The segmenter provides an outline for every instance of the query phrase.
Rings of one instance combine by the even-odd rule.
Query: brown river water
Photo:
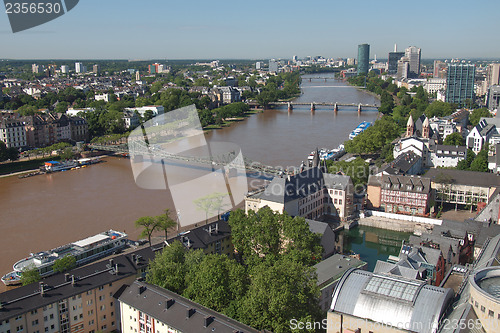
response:
[[[129,160],[115,157],[107,157],[104,162],[82,169],[20,179],[16,176],[0,178],[0,275],[12,271],[12,264],[33,252],[48,250],[61,245],[76,241],[109,229],[125,231],[131,239],[137,239],[140,232],[134,226],[134,221],[143,216],[161,214],[166,207],[175,211],[169,192],[164,190],[148,190],[140,188],[135,184]],[[252,160],[275,166],[298,166],[315,147],[335,148],[346,140],[350,132],[362,121],[374,121],[378,115],[376,109],[364,110],[359,116],[356,108],[341,107],[336,116],[331,107],[318,106],[313,115],[309,106],[297,106],[290,114],[286,107],[269,110],[249,116],[246,120],[232,124],[230,127],[208,133],[206,137],[209,142],[218,141],[233,142],[241,147],[243,155]],[[310,83],[305,75],[302,86],[303,93],[296,102],[328,102],[374,104],[379,103],[376,98],[338,81],[312,79]],[[311,77],[325,77],[329,74],[320,74]]]

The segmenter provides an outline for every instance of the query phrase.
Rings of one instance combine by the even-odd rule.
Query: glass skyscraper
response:
[[[396,74],[398,70],[398,60],[400,60],[404,55],[405,57],[405,52],[389,52],[388,59],[388,74]]]
[[[357,74],[366,74],[368,73],[369,65],[369,52],[370,48],[369,44],[360,44],[362,45],[358,45],[358,57]]]
[[[451,103],[464,104],[465,100],[469,99],[474,102],[475,95],[474,90],[475,64],[449,64],[448,67],[447,81],[446,98],[446,102]]]

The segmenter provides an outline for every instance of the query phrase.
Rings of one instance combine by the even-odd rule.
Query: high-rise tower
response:
[[[405,55],[409,60],[409,67],[410,75],[414,77],[419,77],[420,73],[421,49],[414,46],[409,46],[405,51]]]
[[[358,45],[358,61],[357,74],[366,74],[368,73],[369,65],[369,54],[370,48],[369,44],[360,44],[362,45]]]

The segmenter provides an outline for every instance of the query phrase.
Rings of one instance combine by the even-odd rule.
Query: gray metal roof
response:
[[[439,319],[444,312],[453,297],[453,290],[427,285],[421,281],[408,279],[384,274],[379,274],[353,269],[345,273],[335,290],[332,303],[331,310],[360,318],[395,326],[399,324],[408,327],[413,331],[420,333],[434,332],[437,327]]]
[[[359,260],[355,258],[348,257],[340,254],[336,254],[320,262],[313,266],[316,270],[318,281],[318,286],[321,286],[326,283],[330,283],[341,278],[342,274],[346,271],[352,268],[359,268],[367,263],[363,261]]]
[[[443,169],[431,168],[424,176],[430,178],[432,182],[439,183],[439,178],[445,176],[443,177],[448,177],[452,184],[467,185],[471,186],[486,187],[491,187],[500,186],[500,176],[490,173],[470,171],[459,170],[451,169]]]

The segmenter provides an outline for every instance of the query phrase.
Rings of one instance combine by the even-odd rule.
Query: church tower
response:
[[[410,115],[408,120],[407,125],[406,137],[409,137],[413,135],[414,131],[414,122],[411,115]]]
[[[422,137],[428,139],[429,139],[430,135],[430,128],[429,121],[427,117],[425,117],[425,119],[422,125]]]

